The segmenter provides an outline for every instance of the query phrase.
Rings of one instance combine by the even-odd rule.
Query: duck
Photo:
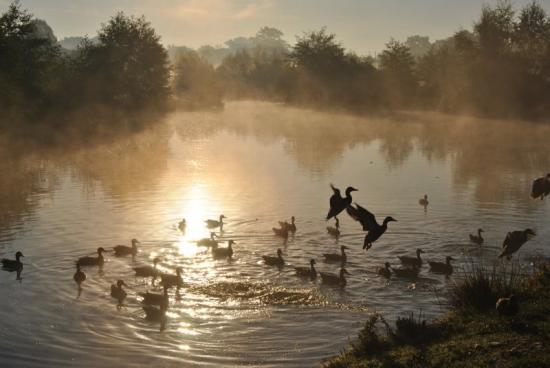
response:
[[[153,266],[147,265],[148,266],[144,266],[134,267],[133,269],[136,277],[144,277],[142,278],[152,277],[153,281],[155,280],[159,273],[157,269],[157,265],[160,261],[160,258],[156,257],[153,260]]]
[[[291,218],[291,222],[289,223],[285,221],[283,222],[279,221],[279,226],[280,224],[281,229],[287,229],[287,231],[294,233],[296,232],[297,228],[295,224],[295,218],[293,215]]]
[[[314,266],[316,263],[314,259],[310,259],[310,267],[295,267],[296,275],[302,277],[308,277],[314,280],[317,276],[317,272]]]
[[[378,267],[376,272],[379,275],[386,278],[390,278],[391,276],[391,266],[389,262],[386,262],[384,266],[385,267]]]
[[[495,307],[498,314],[502,316],[515,316],[519,311],[519,305],[517,301],[517,297],[512,294],[508,298],[504,297],[497,300]]]
[[[87,256],[79,258],[77,262],[80,266],[103,266],[104,262],[103,252],[106,250],[102,247],[98,247],[100,248],[97,248],[97,252],[98,256],[97,257]]]
[[[418,276],[419,272],[419,268],[414,266],[411,268],[395,268],[391,267],[392,273],[398,277],[407,278],[415,278]]]
[[[339,274],[328,273],[324,272],[320,272],[321,280],[323,284],[332,285],[337,285],[344,286],[348,283],[345,277],[346,274],[349,275],[349,273],[346,269],[342,267],[340,270]]]
[[[232,240],[228,240],[228,246],[225,248],[213,248],[212,251],[212,255],[216,258],[224,258],[226,257],[231,258],[233,254],[233,252],[232,245],[237,243],[236,242]]]
[[[430,271],[438,273],[441,273],[449,275],[449,274],[453,273],[453,266],[451,265],[451,261],[455,260],[451,256],[447,256],[444,262],[428,261],[428,263],[430,267]]]
[[[272,229],[276,237],[277,236],[286,239],[288,238],[289,234],[289,230],[287,227],[275,228],[276,227],[272,228]]]
[[[171,274],[161,274],[161,284],[164,286],[170,287],[174,286],[178,289],[184,285],[183,281],[181,278],[182,268],[177,266],[176,270],[176,274],[175,275]]]
[[[161,294],[147,292],[143,293],[139,293],[137,294],[143,298],[144,299],[140,302],[144,305],[151,305],[164,306],[168,306],[169,300],[168,291],[169,287],[165,285],[164,287],[163,285],[163,293]]]
[[[111,297],[115,298],[116,299],[121,303],[126,298],[127,294],[122,287],[123,286],[127,286],[124,282],[123,280],[117,280],[116,286],[115,284],[111,284]]]
[[[20,259],[20,258],[24,256],[21,251],[17,251],[15,255],[15,260],[7,259],[5,258],[1,260],[2,265],[3,269],[11,272],[15,271],[20,273],[23,268],[23,264]]]
[[[178,224],[178,229],[183,232],[186,230],[186,220],[184,217]]]
[[[421,249],[417,249],[416,252],[416,257],[404,256],[398,256],[399,259],[403,265],[408,266],[417,267],[417,268],[421,267],[422,263],[423,263],[420,254],[425,252]]]
[[[469,234],[470,241],[476,244],[481,245],[483,244],[484,240],[484,239],[481,234],[484,230],[480,228],[477,231],[477,235]]]
[[[340,262],[345,263],[347,260],[347,256],[345,252],[345,250],[349,248],[345,246],[341,246],[340,249],[341,249],[341,253],[340,254],[336,253],[329,253],[323,254],[323,256],[327,262]]]
[[[535,179],[532,184],[531,195],[532,198],[535,199],[540,197],[542,201],[546,195],[547,197],[550,193],[550,173],[549,173],[545,175],[547,176]]]
[[[164,306],[157,307],[150,305],[143,305],[142,308],[145,313],[145,319],[149,321],[157,322],[165,320],[167,307],[162,307]]]
[[[262,256],[263,259],[265,264],[268,265],[275,266],[279,266],[279,267],[283,266],[285,262],[282,256],[282,251],[279,247],[279,249],[277,249],[277,255],[276,257],[270,256]]]
[[[429,203],[427,194],[425,194],[423,198],[419,199],[419,204],[422,206],[427,207]]]
[[[116,257],[121,257],[130,255],[135,256],[136,256],[138,251],[137,246],[140,242],[136,239],[131,239],[131,247],[122,245],[118,245],[113,248]]]
[[[335,215],[335,227],[328,226],[326,229],[329,234],[335,237],[339,237],[340,235],[339,224],[339,220]]]
[[[80,264],[76,263],[76,271],[73,277],[74,281],[76,282],[79,288],[80,288],[82,283],[86,280],[87,276],[86,275],[82,270],[81,272],[81,268]]]
[[[397,221],[397,220],[390,216],[386,217],[383,222],[382,225],[378,224],[374,215],[366,209],[356,203],[354,208],[351,204],[346,209],[348,214],[355,220],[361,223],[363,230],[368,232],[364,240],[363,249],[369,250],[372,246],[372,243],[379,239],[386,231],[388,226],[388,222]]]
[[[352,202],[352,198],[351,193],[358,190],[352,187],[347,187],[346,192],[346,197],[342,197],[339,189],[330,184],[331,189],[333,190],[333,194],[330,198],[330,208],[328,213],[326,217],[326,220],[336,216],[349,206]]]
[[[206,247],[210,247],[214,248],[218,246],[218,241],[214,238],[219,236],[214,232],[211,232],[210,234],[210,238],[204,238],[197,241],[197,245]]]
[[[499,258],[505,257],[509,260],[511,259],[513,254],[519,250],[523,244],[524,244],[531,238],[537,235],[532,229],[528,228],[522,231],[517,231],[509,232],[504,240],[502,245],[503,251],[498,257]]]
[[[205,220],[206,226],[209,228],[218,228],[222,229],[224,224],[222,220],[226,218],[222,213],[219,217],[219,220],[213,220],[211,219]]]

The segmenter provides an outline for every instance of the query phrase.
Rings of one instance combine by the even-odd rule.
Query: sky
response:
[[[447,37],[461,29],[471,29],[474,22],[479,16],[483,4],[495,5],[495,0],[480,1],[470,0],[453,1],[447,0],[227,0],[20,0],[21,5],[37,17],[47,21],[59,39],[69,36],[94,36],[101,25],[117,12],[122,11],[130,15],[145,16],[161,36],[164,45],[183,45],[195,48],[205,44],[218,45],[229,39],[240,36],[253,36],[261,26],[276,27],[285,33],[284,38],[292,44],[303,31],[314,30],[326,26],[328,31],[335,34],[345,47],[361,54],[373,54],[381,50],[390,39],[405,40],[407,36],[418,34],[430,37],[431,41]],[[513,0],[513,5],[518,9],[532,0]],[[11,0],[0,0],[0,11],[4,12]],[[550,0],[539,0],[540,4],[550,13]]]

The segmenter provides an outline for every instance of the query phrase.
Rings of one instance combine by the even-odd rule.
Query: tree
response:
[[[415,99],[416,85],[416,79],[414,71],[415,62],[408,47],[402,43],[394,40],[392,40],[386,45],[386,49],[379,55],[379,63],[383,80],[386,100],[390,105],[399,107],[408,105]]]

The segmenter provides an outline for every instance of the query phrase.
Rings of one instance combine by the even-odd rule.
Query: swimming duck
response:
[[[178,224],[178,229],[183,232],[184,231],[186,230],[186,220],[184,217]]]
[[[85,273],[82,270],[81,272],[81,267],[77,262],[76,265],[76,271],[73,277],[74,280],[77,284],[80,289],[82,282],[84,282],[85,281],[87,277]]]
[[[427,194],[425,194],[423,198],[419,199],[419,204],[425,207],[427,207],[429,203]]]
[[[219,220],[213,220],[211,219],[205,220],[206,226],[209,228],[218,228],[218,226],[221,230],[223,227],[223,219],[226,218],[223,214],[219,216]]]
[[[287,227],[275,228],[276,227],[272,228],[272,229],[275,235],[281,237],[285,239],[287,239],[289,235],[289,230]]]
[[[455,259],[447,255],[445,262],[428,261],[428,263],[430,267],[430,271],[438,273],[441,273],[449,275],[449,274],[453,273],[453,268],[450,262]]]
[[[314,261],[316,260],[312,259],[310,261],[310,267],[295,267],[296,274],[301,277],[308,277],[312,279],[316,278],[317,274],[317,272],[314,266],[316,262]]]
[[[392,221],[397,221],[393,217],[389,216],[385,218],[382,225],[379,225],[376,220],[375,216],[366,209],[356,203],[355,209],[351,204],[346,209],[348,214],[355,220],[361,223],[363,230],[368,232],[364,240],[363,249],[367,250],[371,248],[373,243],[378,239],[386,232],[387,228],[387,224]]]
[[[165,319],[167,307],[162,306],[158,308],[154,306],[150,305],[143,305],[142,308],[144,310],[145,314],[145,319],[155,322],[163,321]],[[162,330],[162,325],[161,328]]]
[[[391,266],[389,262],[385,262],[385,267],[378,267],[377,270],[377,274],[386,278],[390,278],[391,276],[391,269],[390,271]]]
[[[340,235],[339,226],[339,220],[335,215],[335,227],[328,226],[327,229],[326,227],[328,233],[333,236],[337,237]]]
[[[124,282],[123,280],[117,280],[116,286],[115,284],[111,285],[111,297],[117,299],[119,303],[123,303],[121,302],[126,298],[127,294],[123,289],[122,286],[127,286]]]
[[[157,257],[153,259],[153,266],[148,266],[150,265],[145,266],[135,267],[133,269],[135,272],[135,276],[138,277],[142,277],[146,278],[148,277],[152,277],[152,281],[153,283],[159,273],[157,269],[157,265],[159,261],[160,263],[160,258]]]
[[[113,248],[114,250],[115,256],[120,257],[126,256],[129,255],[136,256],[137,254],[138,249],[137,248],[137,244],[140,243],[137,239],[132,239],[131,242],[131,247],[122,245],[118,245]]]
[[[24,257],[22,253],[23,252],[18,251],[15,255],[16,260],[7,259],[5,258],[1,260],[2,265],[3,269],[8,271],[11,272],[15,271],[20,272],[23,268],[23,264],[19,258]]]
[[[161,294],[145,292],[146,293],[141,293],[137,294],[140,295],[143,299],[141,303],[144,305],[152,305],[163,306],[167,307],[169,302],[169,300],[168,291],[169,287],[165,285],[163,288],[163,293]]]
[[[352,187],[348,187],[345,192],[347,196],[343,198],[339,189],[330,184],[330,186],[333,190],[333,194],[330,199],[330,209],[326,217],[326,220],[336,216],[352,203],[351,191],[359,191]]]
[[[528,228],[522,231],[517,231],[509,232],[506,237],[504,241],[502,246],[503,250],[498,258],[507,257],[508,261],[512,258],[512,254],[518,251],[522,245],[526,243],[530,239],[537,234],[531,229]]]
[[[499,298],[496,303],[496,310],[499,315],[510,316],[515,316],[519,311],[519,307],[516,296],[512,294],[507,298]]]
[[[102,253],[106,251],[103,247],[99,247],[97,250],[98,257],[87,256],[79,258],[77,262],[80,266],[102,266],[104,263],[104,258]]]
[[[534,199],[540,197],[542,201],[546,195],[547,197],[550,193],[550,173],[549,173],[544,177],[539,178],[535,180],[534,180],[532,184],[531,197]]]
[[[181,278],[182,268],[177,266],[176,270],[176,274],[175,275],[171,274],[161,274],[161,284],[164,286],[170,287],[174,286],[178,289],[184,285],[183,281]]]
[[[470,241],[476,244],[481,245],[483,244],[484,240],[484,239],[481,234],[484,230],[480,228],[477,231],[477,235],[469,234]]]
[[[418,276],[419,272],[419,268],[414,266],[411,268],[395,268],[391,267],[392,273],[399,277],[406,278],[415,278]]]
[[[286,221],[283,222],[279,221],[279,226],[280,224],[281,229],[285,229],[290,232],[296,232],[297,229],[295,223],[295,218],[293,215],[291,218],[291,223],[289,223]]]
[[[262,256],[263,260],[266,265],[277,266],[283,266],[285,262],[283,258],[282,257],[282,253],[281,248],[277,249],[277,257],[269,256]]]
[[[212,255],[216,258],[222,258],[227,257],[231,258],[233,254],[233,252],[232,245],[237,243],[236,242],[232,240],[228,240],[228,246],[225,248],[213,248],[212,251]]]
[[[212,247],[214,248],[218,246],[218,241],[214,238],[217,237],[217,236],[215,232],[211,232],[210,234],[210,238],[204,238],[197,241],[197,245],[202,246],[208,247]]]
[[[349,274],[346,269],[342,267],[338,275],[336,274],[330,273],[320,272],[321,280],[323,284],[344,286],[348,283],[345,277],[345,274]]]
[[[336,253],[331,253],[323,254],[325,261],[332,262],[340,262],[345,263],[347,260],[347,256],[345,252],[345,250],[349,248],[345,246],[341,246],[340,249],[341,249],[341,253],[340,254]]]
[[[417,249],[416,252],[416,257],[404,256],[398,256],[398,257],[403,265],[408,266],[417,267],[421,267],[422,263],[422,258],[421,260],[420,254],[425,252],[421,249]]]

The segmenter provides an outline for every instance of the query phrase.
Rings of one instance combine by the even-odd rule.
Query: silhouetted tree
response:
[[[393,40],[386,45],[386,49],[379,55],[379,62],[383,80],[386,103],[393,107],[406,107],[414,100],[416,92],[416,79],[414,71],[415,63],[413,58],[407,46],[397,41]]]

